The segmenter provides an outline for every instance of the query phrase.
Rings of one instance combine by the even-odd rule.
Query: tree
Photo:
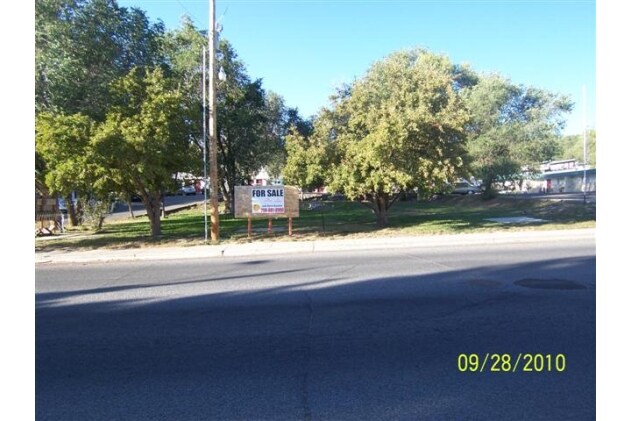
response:
[[[161,41],[164,30],[162,23],[150,24],[144,12],[136,8],[129,9],[118,6],[115,0],[38,0],[35,5],[35,109],[39,123],[36,128],[36,142],[40,143],[37,153],[38,177],[51,183],[48,187],[65,195],[72,191],[96,199],[105,199],[111,190],[121,185],[108,178],[108,186],[103,186],[103,180],[94,173],[99,167],[90,167],[87,161],[91,151],[87,144],[88,134],[81,138],[75,135],[79,121],[90,121],[92,126],[103,121],[113,102],[110,85],[135,67],[152,67],[165,64],[162,53]],[[73,201],[67,200],[72,225],[78,224]],[[121,187],[126,192],[129,187]]]
[[[326,181],[326,168],[328,168],[327,149],[327,144],[321,141],[322,137],[305,135],[301,134],[299,130],[294,127],[290,131],[285,140],[285,145],[287,156],[285,164],[282,172],[285,184],[291,184],[299,186],[305,190],[310,191],[324,186]]]
[[[569,136],[564,136],[560,141],[560,149],[554,159],[575,159],[580,162],[584,162],[584,142],[583,135],[571,135]],[[595,168],[596,164],[596,130],[587,130],[587,164]]]
[[[185,114],[181,112],[182,93],[173,86],[174,82],[166,78],[162,70],[134,69],[126,76],[115,82],[112,87],[112,94],[115,99],[115,105],[110,110],[104,123],[99,126],[92,140],[96,169],[104,183],[114,182],[120,185],[130,185],[141,197],[151,224],[151,236],[157,239],[161,234],[161,204],[163,192],[171,186],[172,174],[179,171],[187,171],[194,160],[196,148],[188,137],[188,129]]]
[[[536,171],[540,162],[550,159],[558,153],[558,139],[564,124],[563,114],[572,110],[572,104],[567,97],[536,88],[513,84],[507,79],[499,75],[481,75],[475,85],[464,90],[463,95],[472,117],[467,129],[468,133],[472,172],[478,177],[482,179],[485,186],[485,196],[490,197],[494,196],[493,184],[497,181],[512,180],[521,180],[524,166],[531,171]]]
[[[203,106],[202,87],[203,78],[202,52],[208,45],[206,34],[197,29],[192,21],[188,16],[183,16],[181,23],[181,27],[165,34],[164,49],[171,75],[183,97],[182,110],[187,116],[186,121],[189,128],[189,138],[199,147],[199,157],[194,168],[201,174],[202,170],[203,154],[206,140],[203,135],[203,124],[204,120],[208,121],[208,116],[202,114]]]
[[[424,191],[438,190],[457,173],[463,162],[465,133],[464,129],[469,117],[457,92],[461,89],[458,68],[445,57],[419,49],[395,53],[373,65],[364,77],[339,91],[334,98],[333,110],[322,112],[315,122],[315,134],[324,138],[315,141],[329,143],[330,171],[327,175],[329,187],[344,194],[351,199],[358,199],[367,203],[375,214],[378,226],[386,226],[388,210],[403,192],[416,187]]]
[[[286,106],[283,98],[279,95],[273,92],[267,91],[265,97],[265,127],[263,133],[265,138],[263,142],[265,146],[261,152],[265,162],[265,166],[270,175],[275,178],[281,175],[286,164],[288,143],[290,136],[308,136],[314,131],[310,120],[303,119],[296,108],[290,108]]]
[[[279,126],[284,106],[280,97],[273,94],[265,94],[260,78],[252,82],[245,71],[245,67],[230,44],[225,39],[219,42],[218,67],[222,68],[226,76],[226,80],[218,83],[217,94],[217,123],[218,165],[221,190],[225,199],[226,210],[230,213],[232,206],[233,186],[248,183],[253,173],[278,158],[281,146]]]
[[[119,7],[115,0],[37,0],[36,4],[35,35],[35,84],[36,112],[47,111],[68,114],[82,113],[97,121],[103,121],[110,103],[109,84],[135,67],[152,67],[163,63],[161,52],[161,40],[164,30],[162,23],[150,24],[145,13],[139,9]]]
[[[96,177],[89,171],[90,141],[95,123],[88,117],[80,114],[68,115],[48,113],[41,113],[36,117],[35,134],[35,148],[44,182],[50,192],[65,197],[72,226],[77,226],[79,222],[74,203],[70,197],[72,191],[87,192],[91,190]]]
[[[261,80],[251,80],[233,48],[227,40],[220,40],[217,53],[217,67],[222,69],[227,78],[217,84],[217,128],[219,188],[225,199],[227,211],[231,211],[233,185],[248,183],[253,173],[266,165],[272,174],[279,174],[284,162],[284,138],[288,130],[290,121],[298,123],[299,117],[296,110],[288,109],[281,96],[263,89]],[[180,29],[167,33],[165,48],[168,62],[184,96],[183,108],[189,114],[187,121],[191,138],[203,151],[205,139],[201,136],[202,128],[202,103],[201,90],[202,82],[201,51],[207,44],[206,34],[196,28],[189,18],[184,18]]]

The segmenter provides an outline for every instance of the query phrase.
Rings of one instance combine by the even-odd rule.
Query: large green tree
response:
[[[186,122],[189,129],[189,137],[199,148],[198,158],[193,167],[197,173],[202,174],[203,153],[207,140],[203,135],[204,119],[207,123],[208,116],[203,114],[203,99],[202,88],[203,78],[202,53],[208,46],[208,41],[205,33],[197,29],[192,21],[188,16],[184,16],[181,21],[181,27],[165,33],[164,50],[172,78],[178,86],[178,90],[182,93],[182,111],[186,116]]]
[[[444,56],[434,54],[421,49],[395,53],[374,64],[362,78],[337,93],[332,111],[322,112],[315,122],[315,135],[325,138],[312,141],[314,145],[325,144],[326,159],[330,164],[327,174],[330,189],[342,192],[351,199],[358,199],[369,205],[375,214],[378,226],[388,225],[388,210],[404,191],[414,188],[427,192],[441,189],[444,184],[455,177],[463,163],[465,134],[464,129],[468,119],[468,114],[459,97],[463,72]]]
[[[572,109],[572,104],[567,97],[536,88],[513,84],[508,79],[496,74],[480,75],[477,83],[462,92],[472,118],[467,128],[472,171],[474,175],[482,179],[485,186],[485,195],[494,196],[493,186],[495,182],[508,180],[519,181],[523,176],[524,169],[536,171],[540,162],[551,159],[558,153],[560,132],[565,124],[564,115]]]
[[[52,144],[58,136],[65,136],[63,152],[44,144],[36,150],[36,178],[49,181],[58,192],[75,191],[93,197],[103,192],[134,193],[141,195],[147,208],[154,236],[159,235],[158,198],[160,192],[170,187],[172,172],[201,172],[202,153],[206,140],[202,134],[202,123],[209,116],[202,116],[202,80],[201,51],[207,44],[206,34],[196,29],[190,19],[185,18],[180,29],[165,34],[163,24],[151,24],[142,10],[120,7],[115,0],[40,0],[36,4],[36,115],[44,116],[36,129],[36,141],[40,144],[45,137]],[[263,91],[261,80],[251,80],[228,41],[222,40],[218,47],[217,56],[227,78],[217,88],[219,163],[222,192],[230,206],[233,186],[244,183],[261,167],[268,166],[277,173],[284,162],[284,138],[292,121],[301,126],[296,110],[288,109],[280,96]],[[67,130],[73,130],[77,124],[73,119],[89,121],[92,134],[82,138],[54,131],[63,121]]]
[[[286,108],[281,98],[275,94],[264,92],[261,79],[252,81],[246,71],[244,65],[228,41],[220,40],[218,51],[218,65],[225,75],[225,80],[217,83],[217,123],[218,165],[220,180],[220,188],[224,196],[227,212],[232,210],[233,186],[247,183],[255,172],[263,167],[283,158],[282,153],[283,118]]]
[[[87,193],[93,191],[93,185],[96,176],[90,171],[89,158],[91,154],[90,147],[90,140],[94,130],[95,122],[85,115],[80,114],[68,115],[44,112],[37,115],[35,130],[35,149],[38,157],[46,157],[46,162],[39,161],[40,173],[49,193],[60,195],[66,198],[71,224],[76,227],[79,223],[77,213],[70,196],[72,192]]]
[[[554,159],[575,159],[580,162],[584,161],[584,135],[569,135],[563,137],[559,142],[560,149]],[[587,164],[595,168],[596,164],[596,130],[587,130]]]
[[[246,71],[245,66],[227,40],[223,39],[219,42],[217,54],[217,67],[222,69],[225,79],[217,82],[217,113],[219,186],[228,210],[230,212],[233,186],[245,183],[262,167],[266,167],[271,174],[279,174],[285,159],[284,148],[284,139],[291,124],[304,125],[296,110],[287,107],[282,97],[272,92],[266,92],[263,88],[261,80],[251,80]],[[201,52],[207,45],[206,33],[197,29],[190,19],[184,17],[181,28],[167,33],[165,44],[167,60],[184,96],[183,111],[187,113],[191,136],[200,148],[200,157],[206,140],[201,136],[203,121],[208,121],[208,115],[202,117],[202,79]]]
[[[110,85],[136,67],[150,68],[166,65],[162,49],[163,27],[161,23],[150,24],[144,11],[119,7],[115,0],[38,0],[35,4],[35,108],[38,122],[36,129],[36,160],[38,164],[36,176],[47,181],[49,189],[63,195],[72,190],[86,197],[102,195],[96,184],[101,180],[87,164],[86,138],[80,138],[74,135],[79,120],[95,123],[103,122],[114,101]],[[72,224],[77,223],[73,201],[67,201]],[[113,188],[122,184],[118,183],[107,188]],[[86,183],[91,178],[95,183]]]
[[[195,160],[197,149],[189,138],[186,117],[181,111],[182,94],[160,69],[133,69],[129,74],[112,84],[112,94],[115,99],[115,105],[110,108],[105,122],[99,126],[91,141],[94,152],[93,159],[104,182],[113,182],[132,187],[141,197],[151,224],[151,235],[157,239],[161,234],[161,197],[164,191],[171,187],[173,173],[180,171],[187,171]]]
[[[286,137],[285,142],[285,147],[287,155],[284,167],[282,172],[285,184],[292,185],[297,185],[307,192],[324,186],[327,178],[326,175],[329,160],[327,150],[328,142],[323,141],[324,136],[303,135],[297,128],[292,128]]]
[[[39,0],[35,4],[35,88],[36,112],[49,111],[70,114],[82,113],[97,121],[103,120],[110,104],[109,84],[135,67],[152,67],[163,63],[161,41],[164,30],[162,23],[151,24],[144,11],[134,8],[119,7],[116,0]]]

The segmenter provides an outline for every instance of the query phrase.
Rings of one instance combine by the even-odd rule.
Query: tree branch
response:
[[[401,190],[400,192],[393,196],[392,200],[387,202],[386,206],[386,210],[389,210],[392,205],[398,200],[402,193]]]

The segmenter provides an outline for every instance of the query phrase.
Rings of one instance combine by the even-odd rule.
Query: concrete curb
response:
[[[74,263],[153,260],[217,258],[226,257],[242,257],[264,255],[282,255],[300,253],[333,252],[337,251],[386,250],[433,247],[453,247],[471,245],[483,245],[517,243],[532,243],[551,242],[572,239],[595,239],[596,229],[573,230],[503,232],[424,236],[385,237],[352,239],[279,242],[258,242],[242,244],[207,245],[188,247],[164,247],[115,250],[104,249],[98,250],[63,252],[65,251],[35,252],[35,264],[52,263]]]

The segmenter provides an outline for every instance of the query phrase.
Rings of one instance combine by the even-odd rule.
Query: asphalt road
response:
[[[595,287],[595,245],[592,239],[534,244],[447,247],[277,256],[239,257],[181,261],[36,265],[36,415],[38,420],[310,420],[368,420],[399,419],[444,420],[595,420]],[[515,359],[528,353],[553,356],[552,370],[525,372]],[[483,372],[460,372],[458,366],[458,355],[475,353],[488,361]],[[511,368],[504,373],[501,359],[493,369],[494,353],[511,355]],[[562,353],[566,364],[561,373],[555,363]]]

